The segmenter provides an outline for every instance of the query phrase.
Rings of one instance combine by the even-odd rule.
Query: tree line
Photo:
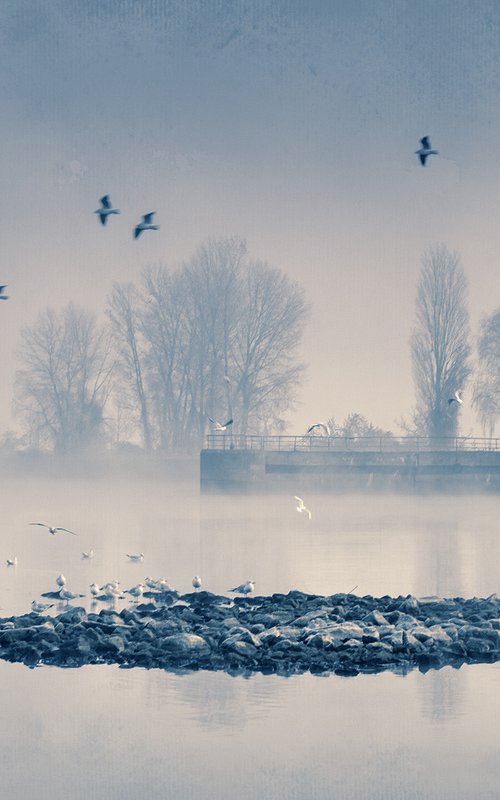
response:
[[[15,387],[15,407],[23,425],[25,443],[32,448],[68,452],[90,447],[134,442],[147,451],[192,452],[199,449],[210,426],[209,417],[223,421],[233,419],[238,433],[270,434],[284,432],[284,414],[293,408],[306,366],[298,359],[302,335],[310,310],[302,287],[279,270],[250,258],[244,240],[235,237],[204,242],[184,265],[173,270],[162,264],[144,268],[137,283],[115,283],[107,300],[106,319],[100,322],[94,314],[72,304],[59,311],[49,308],[21,332]],[[468,282],[458,255],[437,244],[424,252],[416,295],[415,324],[409,341],[416,401],[408,419],[399,421],[405,432],[430,436],[454,436],[458,434],[461,403],[455,398],[472,376],[472,350],[467,300]],[[492,436],[500,414],[500,308],[483,318],[477,343],[476,375],[468,395],[486,435]],[[332,436],[391,436],[355,412],[338,425],[333,416],[328,422]]]

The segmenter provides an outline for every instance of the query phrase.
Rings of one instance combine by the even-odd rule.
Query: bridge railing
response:
[[[258,435],[243,435],[223,432],[209,434],[206,438],[206,449],[215,450],[261,450],[277,452],[282,451],[299,451],[380,452],[405,452],[466,451],[500,451],[500,438],[472,437],[372,436],[346,437],[340,436],[302,435],[297,436],[275,435],[262,436]]]

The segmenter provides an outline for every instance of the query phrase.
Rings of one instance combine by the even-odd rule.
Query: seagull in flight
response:
[[[82,560],[87,559],[92,559],[94,555],[94,551],[92,547],[89,551],[85,552],[86,551],[82,552],[82,557],[81,555]]]
[[[430,141],[428,136],[424,136],[421,140],[421,148],[414,153],[419,156],[422,166],[426,166],[426,160],[428,156],[434,154],[438,154],[438,151],[432,148]]]
[[[463,405],[463,401],[460,395],[460,390],[456,390],[454,394],[454,397],[448,399],[448,405],[450,405],[454,402],[456,402],[461,405],[462,403]]]
[[[106,225],[108,216],[114,214],[118,214],[121,212],[117,209],[114,209],[112,206],[109,195],[105,195],[100,199],[101,207],[94,212],[94,213],[98,214],[102,225],[104,226]]]
[[[8,300],[9,298],[10,297],[2,293],[4,292],[4,291],[7,287],[7,285],[0,285],[0,300]]]
[[[192,581],[192,585],[196,590],[200,589],[202,585],[202,581],[200,576],[196,575],[193,579]]]
[[[309,519],[311,519],[312,515],[311,511],[305,506],[304,502],[301,497],[295,496],[294,495],[294,499],[298,502],[297,508],[296,506],[298,512],[300,513],[305,512],[308,516]]]
[[[142,562],[144,558],[144,553],[139,553],[141,554],[126,554],[126,556],[131,560],[129,561],[138,562]]]
[[[152,224],[152,220],[156,212],[150,212],[142,216],[142,221],[136,225],[133,234],[134,239],[138,239],[142,232],[148,230],[159,230],[159,225]]]
[[[329,426],[326,424],[321,422],[317,422],[310,426],[307,431],[308,434],[313,432],[316,429],[322,429],[325,433],[328,436],[332,435],[331,434]]]
[[[8,558],[6,561],[6,565],[9,566],[17,566],[18,562],[17,556],[12,557],[14,558]]]
[[[254,592],[255,586],[255,581],[251,580],[247,580],[245,583],[233,588],[227,590],[230,592],[237,593],[246,595]]]
[[[79,535],[74,532],[70,530],[63,527],[54,527],[41,523],[37,522],[39,523],[28,523],[31,525],[46,527],[51,535],[55,535],[58,531],[62,531],[67,532],[73,535]]]
[[[229,419],[228,421],[223,424],[218,421],[208,417],[210,422],[215,426],[215,430],[218,432],[222,432],[226,430],[229,426],[233,424],[233,419]]]

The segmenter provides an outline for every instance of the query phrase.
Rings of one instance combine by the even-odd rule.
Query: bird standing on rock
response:
[[[196,591],[197,590],[200,589],[202,585],[202,581],[200,576],[196,575],[193,579],[192,581],[192,585]]]
[[[245,583],[231,589],[228,589],[229,592],[237,593],[245,595],[253,593],[255,586],[255,581],[251,580],[247,580]]]

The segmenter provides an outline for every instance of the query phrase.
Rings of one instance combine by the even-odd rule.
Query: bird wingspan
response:
[[[76,533],[68,529],[62,527],[58,527],[54,530],[59,531],[64,531],[69,533],[73,535],[77,535]]]
[[[223,427],[227,427],[234,423],[232,418],[225,422]]]
[[[28,523],[31,525],[40,526],[48,528],[51,527],[43,523],[38,522],[36,523]]]

